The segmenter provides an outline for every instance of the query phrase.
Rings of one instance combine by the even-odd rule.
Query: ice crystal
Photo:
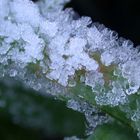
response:
[[[96,71],[91,71],[87,73],[86,76],[85,84],[91,86],[93,90],[94,92],[94,89],[98,86],[102,86],[100,87],[104,86],[104,83],[103,74]]]
[[[110,121],[111,121],[111,118],[107,115],[103,113],[101,113],[101,111],[97,108],[94,106],[90,106],[88,103],[84,102],[80,102],[72,99],[68,101],[67,106],[68,108],[72,108],[74,110],[84,113],[88,124],[87,135],[88,135],[92,134],[94,129],[99,125],[101,125]]]

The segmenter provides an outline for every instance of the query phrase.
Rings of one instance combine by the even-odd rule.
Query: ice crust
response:
[[[27,71],[28,67],[33,64],[39,68],[32,74],[40,73],[44,78],[52,80],[59,84],[64,88],[70,85],[71,79],[74,81],[73,84],[78,82],[76,78],[77,72],[84,71],[84,83],[92,88],[94,93],[95,91],[97,103],[106,105],[110,104],[114,106],[121,103],[125,103],[127,99],[127,95],[133,94],[137,92],[140,86],[139,75],[140,77],[139,66],[140,61],[138,49],[134,49],[131,41],[120,38],[118,36],[115,32],[110,30],[102,25],[92,23],[90,18],[86,17],[79,18],[71,9],[62,10],[63,5],[67,2],[67,0],[53,1],[44,0],[40,1],[36,4],[28,0],[0,0],[0,6],[1,10],[0,15],[0,61],[3,71],[1,70],[3,76],[7,71],[2,67],[12,65],[14,73],[9,72],[12,77],[16,76],[21,77],[19,74],[19,70]],[[110,75],[110,76],[106,76],[106,69]],[[112,80],[111,76],[115,76],[117,78]],[[109,88],[105,89],[106,84]],[[112,69],[113,73],[108,70]],[[41,88],[41,82],[39,87]],[[76,84],[70,86],[76,86]]]
[[[76,88],[77,84],[82,83],[85,87],[90,87],[92,91],[91,94],[94,94],[96,103],[100,105],[109,105],[114,106],[123,105],[128,102],[128,97],[131,95],[139,92],[140,84],[140,58],[139,47],[133,49],[133,43],[130,41],[123,38],[119,38],[117,34],[109,29],[100,24],[93,23],[89,17],[80,17],[71,9],[67,9],[63,10],[64,4],[70,0],[41,0],[35,4],[29,0],[0,0],[0,74],[1,79],[7,76],[20,80],[33,89],[42,91],[52,95],[58,96],[60,94],[67,97],[71,96],[71,88]],[[131,115],[132,121],[136,115],[139,110],[136,110],[134,115]]]

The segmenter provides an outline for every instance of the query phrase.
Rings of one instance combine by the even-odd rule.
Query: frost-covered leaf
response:
[[[90,134],[95,127],[104,123],[114,122],[116,120],[133,129],[140,135],[140,111],[139,107],[140,103],[139,97],[140,79],[140,56],[139,47],[134,48],[132,42],[122,38],[118,38],[117,34],[100,24],[92,23],[91,19],[87,17],[83,17],[79,18],[72,9],[63,9],[64,4],[70,0],[41,0],[35,4],[29,0],[0,0],[0,8],[2,12],[0,14],[0,77],[3,81],[7,77],[11,77],[11,79],[7,81],[14,84],[12,80],[14,79],[23,83],[23,85],[31,88],[47,96],[54,96],[56,99],[68,101],[68,107],[72,108],[85,114],[90,129],[86,134]]]

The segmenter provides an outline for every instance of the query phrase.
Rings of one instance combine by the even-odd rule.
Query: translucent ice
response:
[[[88,124],[88,128],[87,133],[88,135],[93,133],[93,130],[99,125],[103,125],[101,124],[106,123],[110,121],[111,119],[110,117],[103,113],[101,113],[101,111],[94,106],[90,106],[88,103],[84,102],[82,102],[76,101],[72,99],[73,100],[69,100],[67,104],[68,109],[69,108],[73,108],[71,109],[84,113]]]

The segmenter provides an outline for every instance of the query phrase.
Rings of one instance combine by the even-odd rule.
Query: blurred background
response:
[[[27,90],[23,89],[21,85],[14,86],[14,87],[9,84],[0,81],[0,140],[29,140],[27,139],[34,140],[62,140],[66,136],[71,136],[76,135],[80,137],[84,137],[86,126],[83,114],[74,111],[66,107],[66,103],[61,101],[57,101],[54,99],[42,96],[29,89]],[[65,6],[67,7],[71,7],[81,16],[87,16],[91,17],[94,22],[98,22],[103,24],[107,27],[118,32],[120,36],[130,39],[137,45],[140,44],[140,15],[139,0],[104,0],[106,1],[100,0],[73,0]],[[38,0],[32,0],[35,2]]]
[[[80,113],[67,108],[65,102],[63,101],[59,101],[50,97],[47,97],[36,92],[30,89],[24,87],[24,89],[20,83],[8,78],[4,81],[0,81],[0,140],[61,140],[65,137],[69,137],[75,135],[79,136],[80,137],[84,137],[85,133],[86,125],[86,121],[84,115]]]

